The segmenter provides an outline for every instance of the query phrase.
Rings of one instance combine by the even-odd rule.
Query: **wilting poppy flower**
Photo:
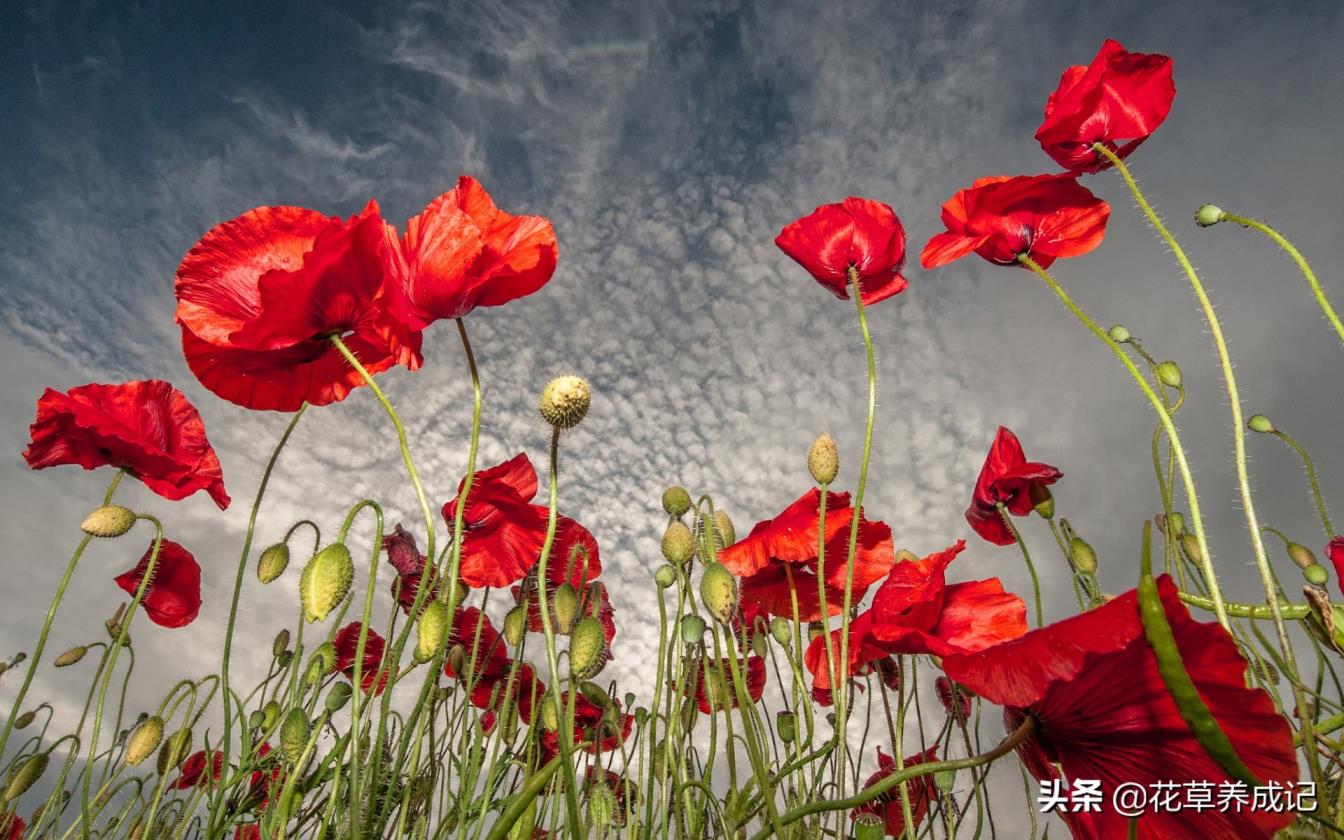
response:
[[[957,193],[942,206],[942,220],[948,230],[931,238],[921,254],[921,264],[926,268],[941,267],[973,252],[994,264],[1015,265],[1020,255],[1028,255],[1044,269],[1058,259],[1082,255],[1096,248],[1103,239],[1111,208],[1068,174],[981,178]]]
[[[474,179],[463,175],[456,186],[430,203],[422,213],[408,221],[406,233],[398,240],[394,229],[387,228],[393,274],[406,292],[398,305],[406,320],[420,330],[436,320],[461,318],[478,306],[497,306],[534,293],[549,281],[557,265],[558,243],[550,220],[540,216],[515,216],[498,209],[486,190]]]
[[[526,454],[521,453],[508,461],[475,474],[464,513],[460,569],[461,580],[473,587],[506,587],[521,580],[538,561],[546,532],[546,509],[530,503],[538,489],[537,473]],[[465,482],[459,483],[458,496],[443,506],[443,516],[451,529]]]
[[[192,754],[182,763],[179,778],[170,786],[174,789],[183,790],[206,784],[220,779],[222,773],[224,756],[222,751],[212,751],[210,759],[210,774],[207,780],[205,771],[207,762],[205,750],[201,750]]]
[[[944,676],[940,676],[935,679],[935,693],[948,715],[961,724],[965,724],[968,720],[972,709],[972,694],[967,687],[954,684]]]
[[[1336,535],[1325,546],[1324,551],[1335,570],[1336,578],[1340,583],[1341,587],[1344,587],[1344,536]]]
[[[376,694],[381,694],[385,689],[390,677],[389,668],[379,668],[385,648],[385,640],[370,627],[366,636],[362,659],[360,663],[360,686],[363,691],[369,692],[377,679]],[[337,632],[332,642],[335,650],[335,662],[332,670],[340,673],[353,682],[355,678],[355,667],[360,633],[363,626],[360,622],[352,622]]]
[[[393,533],[383,538],[383,548],[397,573],[391,583],[391,594],[404,613],[409,614],[418,596],[428,558],[419,552],[414,535],[398,524]],[[430,573],[430,590],[425,597],[422,606],[437,595],[438,587],[438,573]]]
[[[740,703],[732,677],[731,665],[727,657],[716,660],[701,660],[693,687],[693,692],[698,706],[703,713],[710,714],[717,710],[739,709]],[[745,683],[745,689],[753,703],[760,700],[766,683],[766,672],[764,659],[758,656],[752,655],[738,660],[738,669]]]
[[[1089,840],[1125,836],[1128,820],[1113,810],[1112,792],[1122,783],[1149,787],[1157,783],[1224,782],[1230,779],[1195,739],[1162,680],[1139,618],[1136,592],[1132,590],[1097,608],[977,653],[943,657],[945,673],[990,702],[1005,706],[1004,725],[1014,731],[1029,715],[1037,725],[1018,749],[1028,770],[1038,779],[1098,779],[1102,789],[1100,810],[1070,823],[1075,837]],[[1250,771],[1263,783],[1294,784],[1299,776],[1290,727],[1266,692],[1245,686],[1246,663],[1230,635],[1217,624],[1194,622],[1168,575],[1157,578],[1159,594],[1181,657],[1202,698]],[[1148,810],[1138,822],[1138,837],[1268,838],[1295,819],[1291,813],[1256,810],[1247,808]]]
[[[770,615],[792,619],[795,597],[800,621],[818,620],[822,615],[817,583],[820,490],[812,489],[772,519],[758,523],[746,537],[719,552],[718,558],[730,571],[742,578],[741,589],[743,602],[753,602]],[[847,493],[828,493],[825,535],[826,615],[836,615],[842,610],[850,525],[854,513]],[[882,523],[861,518],[854,566],[852,603],[858,603],[869,586],[889,571],[896,560],[889,527]]]
[[[1001,502],[1010,514],[1024,516],[1030,514],[1034,507],[1033,496],[1062,478],[1062,473],[1053,466],[1038,462],[1028,462],[1018,438],[1007,428],[1000,426],[977,481],[966,517],[973,530],[983,538],[997,545],[1011,545],[1016,541],[996,506]]]
[[[222,510],[231,502],[224,486],[219,459],[207,439],[200,415],[187,398],[169,383],[157,379],[110,385],[91,384],[70,389],[66,394],[47,388],[37,402],[36,420],[30,427],[31,441],[22,455],[32,470],[73,463],[89,470],[108,465],[125,469],[154,492],[170,500],[179,500],[204,489]]]
[[[207,388],[223,398],[247,408],[292,411],[305,402],[322,406],[342,399],[364,381],[328,339],[338,335],[371,374],[401,363],[415,370],[420,364],[420,334],[392,313],[392,305],[404,294],[389,273],[387,247],[376,203],[370,202],[363,212],[346,221],[299,207],[260,207],[211,229],[185,256],[176,274],[177,320],[182,326],[184,350],[189,367]]]
[[[1071,66],[1063,73],[1058,87],[1046,103],[1043,122],[1035,134],[1044,151],[1059,164],[1076,173],[1097,172],[1109,166],[1110,162],[1095,152],[1092,145],[1100,142],[1123,159],[1154,132],[1168,116],[1175,95],[1171,58],[1157,54],[1130,53],[1114,40],[1107,39],[1089,66]]]
[[[179,628],[190,624],[196,619],[202,603],[201,592],[201,570],[191,553],[174,541],[163,538],[150,581],[141,603],[150,621],[167,628]],[[155,544],[151,541],[148,549],[134,568],[114,578],[119,587],[133,597],[138,591],[148,569]]]
[[[810,214],[790,223],[781,230],[774,242],[782,251],[801,265],[819,282],[839,298],[849,300],[850,268],[858,273],[864,305],[870,305],[906,290],[909,282],[900,274],[905,255],[905,230],[891,207],[878,201],[850,196],[840,203],[819,206]]]
[[[886,835],[898,837],[906,836],[899,785],[875,798],[871,801],[851,811],[851,820],[864,813],[875,814],[883,819]],[[909,780],[906,785],[907,795],[916,829],[922,823],[931,805],[938,797],[938,790],[931,775],[927,774]],[[898,772],[894,758],[885,754],[879,745],[877,749],[879,770],[865,781],[864,787],[870,786],[893,774]],[[904,767],[937,761],[936,745],[921,753],[906,757]]]

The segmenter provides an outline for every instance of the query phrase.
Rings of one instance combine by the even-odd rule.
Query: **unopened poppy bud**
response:
[[[466,654],[465,647],[459,643],[453,645],[449,650],[447,657],[447,661],[454,674],[461,675],[465,669],[466,663]]]
[[[648,717],[648,708],[641,706],[635,708],[634,713],[635,722],[637,726],[642,727],[645,725]]]
[[[558,731],[559,727],[559,708],[554,695],[548,694],[542,699],[541,710],[542,726],[548,731],[553,732]]]
[[[578,425],[584,418],[589,408],[591,399],[591,389],[589,383],[579,376],[566,375],[551,380],[544,388],[541,397],[539,407],[543,419],[551,426],[558,429],[569,429]]]
[[[311,726],[307,715],[302,708],[297,707],[290,710],[286,715],[281,725],[279,736],[281,753],[287,763],[293,765],[298,764],[311,734]]]
[[[602,837],[606,835],[613,821],[616,805],[615,795],[606,784],[600,782],[589,787],[588,796],[588,806],[589,816],[597,832],[597,836]]]
[[[1116,324],[1110,327],[1107,334],[1112,341],[1118,344],[1122,344],[1128,342],[1132,337],[1130,332],[1124,325]]]
[[[138,765],[158,749],[162,740],[164,729],[164,721],[156,715],[147,718],[136,726],[128,738],[124,758],[126,764],[132,766]]]
[[[85,533],[95,537],[104,538],[115,538],[127,533],[133,526],[137,517],[133,511],[123,506],[117,505],[104,505],[90,512],[80,526]]]
[[[1155,367],[1156,375],[1160,382],[1168,387],[1177,388],[1181,387],[1183,379],[1181,371],[1178,365],[1173,361],[1164,361],[1159,363]]]
[[[281,576],[287,568],[290,560],[288,545],[282,542],[270,546],[263,550],[259,557],[256,570],[257,577],[262,584],[268,584]]]
[[[796,739],[796,717],[794,713],[790,711],[781,711],[777,713],[776,730],[781,742],[785,744],[790,744]]]
[[[27,660],[27,654],[24,652],[19,652],[12,658],[11,666],[16,666]],[[120,615],[120,610],[123,608],[119,608],[118,615]]]
[[[118,619],[113,618],[105,621],[104,625],[110,639],[115,642],[118,638],[122,639],[122,647],[131,647],[131,637],[128,631],[123,637],[122,632],[122,627]],[[117,615],[121,614],[120,607]]]
[[[1268,685],[1276,685],[1280,679],[1280,674],[1277,668],[1272,663],[1267,660],[1256,658],[1250,658],[1252,668],[1264,683]]]
[[[671,564],[678,567],[684,567],[694,554],[695,550],[695,540],[690,528],[681,521],[674,521],[667,528],[661,542],[661,548],[664,558]]]
[[[1248,419],[1247,424],[1249,429],[1258,433],[1270,433],[1274,431],[1274,427],[1270,420],[1264,415],[1260,414],[1256,414]]]
[[[287,651],[290,641],[290,634],[287,629],[283,629],[278,632],[273,641],[272,651],[274,657],[278,659]]]
[[[1087,542],[1080,537],[1074,536],[1070,544],[1070,551],[1076,571],[1087,574],[1095,574],[1097,567],[1097,558],[1094,550]]]
[[[624,705],[627,709],[635,705],[637,698],[633,692],[626,692],[624,696]]]
[[[829,434],[823,433],[814,440],[809,450],[808,457],[808,468],[815,481],[821,485],[828,485],[834,481],[838,472],[839,461],[838,448],[834,440]]]
[[[605,708],[611,704],[611,698],[606,690],[592,681],[587,680],[583,680],[578,683],[579,691],[588,701],[596,706]]]
[[[67,667],[75,664],[82,660],[86,654],[88,649],[87,646],[77,646],[71,648],[63,653],[54,660],[55,667]]]
[[[662,564],[655,572],[654,579],[658,586],[665,589],[673,584],[676,579],[676,571],[670,564]]]
[[[45,772],[49,763],[49,755],[44,752],[38,752],[25,760],[14,769],[1,799],[11,802],[19,798],[39,780]]]
[[[777,616],[771,620],[770,629],[771,635],[779,645],[787,647],[792,637],[792,629],[790,624],[786,619]]]
[[[503,622],[503,633],[508,644],[516,647],[521,643],[525,635],[527,626],[527,611],[524,606],[520,605],[511,609],[506,615]]]
[[[706,627],[705,622],[697,615],[690,614],[682,617],[680,624],[680,631],[683,642],[688,645],[692,645],[701,641],[704,635]]]
[[[571,631],[578,616],[580,608],[580,601],[575,587],[570,582],[565,582],[558,587],[552,599],[552,607],[557,623],[557,631],[563,634]]]
[[[334,714],[344,707],[348,702],[352,693],[351,684],[341,681],[332,684],[325,699],[325,707],[327,711]]]
[[[335,663],[335,652],[333,644],[329,641],[324,641],[315,648],[310,658],[310,664],[324,675],[332,671]]]
[[[1311,566],[1317,565],[1317,561],[1312,551],[1304,545],[1293,542],[1289,542],[1286,546],[1287,553],[1292,561],[1300,568],[1304,570]]]
[[[762,657],[766,656],[768,651],[767,646],[768,643],[765,634],[757,632],[751,635],[751,642],[752,652],[756,655]]]
[[[701,577],[700,590],[702,601],[710,615],[721,623],[728,624],[737,610],[738,602],[737,581],[723,564],[715,562],[707,565]]]
[[[261,710],[255,710],[249,714],[247,724],[249,729],[261,729],[265,721],[264,714]]]
[[[1202,564],[1203,560],[1203,555],[1196,537],[1189,533],[1184,533],[1180,535],[1180,541],[1182,548],[1189,557],[1191,561],[1198,565]]]
[[[310,623],[321,622],[347,596],[353,579],[354,567],[350,552],[343,543],[334,543],[324,548],[306,564],[300,580],[300,593],[305,620]]]
[[[1217,206],[1212,204],[1205,204],[1197,209],[1195,216],[1196,223],[1201,227],[1210,227],[1224,220],[1225,214],[1223,210]]]
[[[164,740],[157,757],[156,769],[159,775],[163,776],[179,767],[189,754],[192,744],[192,732],[190,728],[182,728]]]
[[[874,813],[864,812],[857,815],[854,820],[854,840],[882,840],[886,835],[883,819]]]
[[[662,507],[670,516],[679,517],[686,513],[692,505],[692,500],[689,493],[685,488],[677,485],[666,488],[662,496]]]
[[[1035,511],[1043,518],[1049,520],[1053,518],[1055,511],[1055,501],[1049,488],[1043,484],[1033,483],[1029,486],[1029,497]]]
[[[447,606],[436,600],[426,604],[417,622],[417,644],[412,656],[416,662],[423,663],[431,661],[441,649],[447,636],[451,619]]]
[[[269,731],[278,722],[281,710],[279,703],[275,700],[270,700],[262,707],[262,729]]]
[[[23,730],[32,724],[35,719],[36,714],[35,710],[29,710],[19,715],[15,720],[14,727],[17,730]]]
[[[569,654],[571,674],[579,679],[588,679],[600,672],[605,663],[606,644],[605,631],[600,619],[587,615],[574,626],[570,641]]]
[[[956,770],[941,770],[936,772],[933,776],[936,788],[940,791],[946,792],[950,792],[954,789],[956,774]]]
[[[1323,586],[1329,581],[1329,573],[1327,569],[1318,563],[1304,567],[1303,572],[1304,578],[1310,583],[1317,586]]]
[[[720,546],[725,547],[732,545],[736,542],[735,529],[731,519],[727,513],[721,510],[716,510],[713,518],[716,537]]]
[[[919,562],[919,556],[906,549],[900,549],[895,552],[896,562]]]
[[[10,668],[10,663],[6,661],[0,661],[0,677]]]
[[[694,698],[690,697],[686,697],[682,703],[680,711],[681,724],[686,733],[692,732],[699,717],[699,708]]]
[[[1171,529],[1172,533],[1178,536],[1185,532],[1185,522],[1183,514],[1179,512],[1173,511],[1167,518],[1167,526]]]

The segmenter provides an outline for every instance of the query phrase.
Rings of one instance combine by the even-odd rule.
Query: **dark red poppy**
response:
[[[224,757],[222,751],[212,751],[210,761],[210,775],[208,781],[206,777],[206,752],[202,750],[191,754],[182,764],[179,776],[171,786],[173,789],[184,790],[219,780],[222,774]]]
[[[418,596],[428,558],[419,552],[415,537],[398,523],[393,533],[383,538],[383,548],[397,573],[391,583],[392,596],[404,613],[409,614]],[[422,606],[438,594],[438,574],[431,573],[430,590],[426,595]]]
[[[506,702],[510,702],[514,712],[523,723],[531,723],[534,709],[546,692],[546,686],[537,676],[534,667],[527,663],[520,663],[515,671],[511,662],[502,674],[483,674],[476,682],[470,694],[470,701],[476,707],[484,710],[497,721],[498,715],[504,711]],[[482,722],[484,728],[484,715]]]
[[[237,828],[234,836],[236,840],[263,840],[259,823],[249,823],[251,824],[242,825]]]
[[[376,695],[383,694],[390,677],[390,665],[380,669],[386,644],[384,639],[370,627],[367,631],[360,668],[360,687],[365,692],[369,692],[377,681]],[[332,641],[335,652],[333,671],[341,673],[354,683],[356,659],[359,649],[359,639],[363,625],[356,621],[349,624],[339,630]]]
[[[732,677],[731,665],[727,657],[716,660],[701,660],[693,689],[697,705],[703,713],[710,714],[717,710],[739,709],[740,703]],[[738,660],[737,667],[743,678],[748,695],[753,702],[760,701],[766,682],[765,660],[760,656],[750,655]]]
[[[496,630],[488,616],[473,606],[456,611],[448,641],[449,645],[461,645],[464,651],[462,673],[456,671],[451,656],[445,659],[444,671],[446,676],[463,681],[470,677],[475,685],[479,683],[493,684],[494,680],[505,676],[511,661],[502,635]]]
[[[604,586],[597,585],[595,580],[602,569],[597,541],[590,531],[573,519],[560,515],[557,519],[557,528],[547,566],[547,603],[553,604],[554,595],[561,585],[568,583],[575,588],[581,599],[581,607],[588,607],[590,600],[600,610],[605,609],[604,623],[611,623],[611,608]],[[537,583],[538,566],[534,566],[527,573],[520,584],[511,588],[515,604],[521,605],[526,601],[528,631],[542,632],[540,605],[541,601]],[[545,518],[548,514],[547,508],[538,506],[538,514]],[[608,641],[614,636],[614,625],[611,625]],[[558,620],[552,609],[552,623]],[[590,591],[596,584],[601,591]]]
[[[521,453],[508,461],[475,474],[464,513],[460,571],[461,580],[473,587],[506,587],[521,580],[537,562],[545,539],[547,519],[544,508],[530,503],[538,489],[537,473],[525,453]],[[443,506],[443,516],[451,529],[465,481],[458,488],[458,496]]]
[[[170,384],[159,379],[110,385],[91,384],[70,389],[66,394],[47,388],[37,402],[36,420],[30,427],[30,442],[22,456],[33,470],[68,464],[80,465],[88,471],[105,465],[122,468],[160,496],[177,501],[204,489],[222,510],[231,502],[224,486],[220,462],[206,436],[201,416],[187,398]]]
[[[801,265],[820,283],[841,299],[849,300],[850,268],[858,272],[864,305],[870,305],[904,291],[909,282],[900,274],[905,256],[905,230],[891,206],[874,200],[850,196],[840,203],[819,206],[812,213],[785,225],[774,241],[782,251]]]
[[[972,692],[966,687],[953,683],[944,676],[940,676],[935,679],[935,693],[948,715],[961,724],[965,724],[969,719],[972,707]]]
[[[852,820],[864,813],[876,814],[883,819],[886,835],[898,837],[906,836],[899,785],[850,812]],[[922,823],[931,805],[937,798],[939,794],[932,775],[926,774],[910,780],[906,785],[907,795],[916,829]],[[879,770],[868,778],[864,786],[868,787],[897,772],[896,762],[893,757],[885,754],[879,745],[877,749]],[[937,761],[936,745],[921,753],[906,757],[904,767]]]
[[[632,734],[635,716],[623,712],[621,702],[616,698],[608,698],[608,706],[604,708],[591,701],[581,691],[574,694],[574,743],[587,742],[584,751],[595,754],[616,750]],[[543,763],[559,753],[559,732],[546,729],[541,740]],[[561,691],[557,709],[565,710],[569,701],[569,691]]]
[[[1044,111],[1044,120],[1035,135],[1045,152],[1063,167],[1075,173],[1098,172],[1111,164],[1093,150],[1093,144],[1101,143],[1122,158],[1126,157],[1154,132],[1168,116],[1175,95],[1171,58],[1158,54],[1129,53],[1115,40],[1107,39],[1089,66],[1076,65],[1064,70],[1057,90],[1049,96]]]
[[[1103,239],[1111,208],[1076,181],[1075,175],[1006,176],[982,178],[957,193],[942,206],[942,220],[948,230],[931,238],[921,254],[921,264],[928,269],[944,266],[973,252],[994,264],[1017,265],[1019,255],[1027,254],[1044,269],[1058,259],[1082,255],[1096,248]]]
[[[534,293],[549,281],[557,265],[558,243],[550,220],[540,216],[515,216],[498,209],[485,189],[475,179],[463,175],[456,186],[430,203],[422,213],[408,221],[406,233],[398,241],[395,230],[387,228],[393,271],[405,291],[401,304],[406,321],[421,329],[437,320],[463,317],[478,306],[497,306]]]
[[[0,812],[0,837],[7,838],[7,840],[23,840],[26,824],[24,820],[18,816],[13,811],[8,812]]]
[[[176,273],[177,315],[188,365],[204,385],[219,396],[247,408],[292,411],[305,402],[322,406],[342,399],[364,381],[328,339],[339,336],[369,372],[376,373],[402,363],[415,370],[420,364],[420,334],[391,312],[404,293],[390,275],[382,222],[376,203],[372,202],[349,222],[299,207],[260,207],[211,229],[187,254]]]
[[[741,577],[742,601],[757,604],[766,614],[793,619],[796,599],[799,620],[812,621],[822,616],[817,582],[820,490],[810,490],[773,519],[758,523],[746,537],[719,552],[719,560],[732,572]],[[835,615],[842,611],[850,526],[854,513],[847,493],[828,493],[825,535],[826,614]],[[861,517],[854,566],[852,603],[857,603],[871,584],[883,577],[896,561],[889,526]]]
[[[1344,536],[1336,535],[1325,545],[1324,552],[1334,569],[1341,588],[1344,588]]]
[[[1139,618],[1136,593],[1132,590],[1102,606],[977,653],[943,657],[946,674],[988,701],[1005,706],[1005,726],[1012,731],[1030,715],[1038,725],[1018,750],[1029,772],[1040,779],[1098,779],[1102,788],[1101,810],[1071,824],[1075,838],[1099,839],[1125,836],[1128,820],[1113,810],[1112,793],[1122,782],[1150,789],[1157,783],[1224,782],[1230,779],[1195,739],[1162,680]],[[1292,786],[1299,776],[1291,729],[1266,692],[1245,685],[1247,664],[1230,635],[1217,624],[1194,622],[1168,575],[1157,578],[1160,597],[1184,664],[1206,704],[1251,772],[1262,782]],[[1147,811],[1138,822],[1138,837],[1267,838],[1293,821],[1293,813],[1256,810],[1245,809]]]
[[[268,742],[263,742],[257,749],[257,759],[262,769],[254,770],[249,780],[248,797],[249,806],[259,811],[264,811],[273,795],[280,792],[283,787],[283,768],[273,759],[268,759],[273,749]]]
[[[1045,488],[1062,478],[1062,473],[1053,466],[1039,462],[1028,462],[1018,439],[1009,429],[1000,426],[977,481],[966,517],[973,530],[983,538],[997,545],[1011,545],[1016,541],[996,506],[1001,502],[1009,513],[1018,516],[1028,516],[1034,508],[1033,495],[1046,492]]]
[[[187,626],[195,620],[202,604],[201,589],[201,570],[191,553],[175,541],[162,539],[150,582],[141,603],[149,619],[162,627],[177,628]],[[152,539],[149,547],[135,567],[113,579],[119,587],[133,597],[138,591],[148,569],[154,546]]]

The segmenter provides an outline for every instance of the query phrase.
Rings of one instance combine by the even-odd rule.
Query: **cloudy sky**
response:
[[[865,404],[862,348],[852,307],[821,290],[771,242],[785,222],[852,193],[890,202],[905,222],[914,254],[940,227],[938,204],[979,176],[1053,171],[1031,135],[1064,67],[1089,61],[1104,38],[1174,57],[1178,98],[1169,120],[1131,163],[1203,272],[1228,332],[1248,412],[1265,411],[1315,453],[1327,496],[1344,494],[1344,458],[1336,442],[1342,351],[1289,262],[1244,230],[1195,228],[1192,211],[1203,202],[1270,219],[1299,244],[1343,301],[1329,249],[1344,240],[1339,149],[1344,17],[1337,2],[1266,3],[892,2],[690,3],[385,4],[378,12],[332,4],[12,3],[0,12],[0,173],[0,504],[4,533],[0,656],[28,648],[86,513],[109,479],[73,468],[30,473],[19,457],[41,388],[155,377],[172,380],[200,406],[235,503],[221,515],[204,496],[172,505],[127,482],[122,500],[158,514],[206,568],[206,609],[190,630],[137,629],[142,662],[170,656],[174,673],[214,671],[247,507],[284,416],[247,412],[208,394],[184,367],[173,317],[172,273],[183,254],[208,227],[260,204],[296,204],[348,215],[374,196],[398,224],[469,172],[508,210],[550,216],[560,239],[560,268],[541,294],[467,319],[485,382],[483,465],[525,451],[543,463],[548,432],[533,408],[541,385],[558,372],[583,373],[597,392],[589,419],[564,441],[561,506],[597,533],[620,625],[615,674],[631,688],[647,675],[657,630],[647,623],[666,484],[712,494],[743,531],[807,490],[806,446],[825,430],[842,444],[842,485],[855,482]],[[1141,520],[1160,508],[1148,462],[1152,414],[1121,368],[1030,274],[970,260],[933,273],[909,267],[910,291],[870,310],[879,361],[879,410],[867,510],[892,525],[898,545],[922,554],[970,538],[953,578],[1001,575],[1012,590],[1030,589],[1016,552],[976,541],[961,515],[997,424],[1015,428],[1031,456],[1062,468],[1058,508],[1097,549],[1107,590],[1134,585]],[[1183,365],[1192,403],[1180,414],[1226,589],[1248,596],[1257,586],[1235,493],[1226,407],[1206,330],[1178,268],[1138,217],[1117,176],[1086,179],[1115,209],[1106,242],[1090,256],[1058,265],[1058,277],[1102,323],[1124,322],[1155,354]],[[281,460],[258,530],[263,544],[306,515],[334,529],[347,506],[367,494],[383,500],[391,524],[419,522],[392,435],[371,394],[362,389],[342,404],[309,413]],[[434,501],[446,501],[465,466],[470,392],[456,331],[442,324],[427,333],[425,369],[382,377],[411,430],[414,452]],[[139,538],[94,546],[62,610],[54,648],[97,638],[120,593],[110,581],[144,550]],[[1260,517],[1318,549],[1324,542],[1295,462],[1274,440],[1249,440]],[[268,589],[251,582],[244,596],[240,671],[259,674],[270,638],[295,610],[296,573]],[[1034,521],[1025,528],[1041,559],[1050,616],[1066,616],[1073,599],[1047,530]],[[81,681],[44,668],[32,696],[68,708]],[[151,663],[137,682],[145,699],[161,696],[169,675]],[[0,681],[6,709],[16,681]]]

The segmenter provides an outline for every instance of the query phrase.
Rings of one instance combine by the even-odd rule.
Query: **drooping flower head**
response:
[[[181,392],[163,380],[147,380],[112,385],[92,384],[73,388],[64,394],[48,388],[38,400],[36,418],[30,429],[31,441],[22,456],[33,470],[71,463],[90,470],[103,466],[121,467],[163,498],[177,501],[204,489],[222,510],[231,502],[225,489],[219,460],[207,438],[199,412]]]
[[[463,581],[474,587],[506,587],[521,580],[538,561],[546,530],[546,508],[531,503],[538,490],[537,474],[526,454],[521,453],[508,461],[475,474],[464,511],[460,574]],[[443,506],[443,516],[451,529],[464,486],[465,480],[458,487],[458,496]]]
[[[205,386],[223,398],[250,409],[293,411],[305,402],[320,406],[340,400],[364,381],[329,339],[338,335],[371,374],[401,363],[415,370],[420,364],[420,333],[392,311],[404,294],[391,276],[382,220],[375,202],[346,221],[300,207],[260,207],[211,229],[188,253],[177,270],[175,285],[184,349],[189,367]]]
[[[1017,265],[1019,255],[1028,255],[1044,269],[1058,259],[1082,255],[1096,248],[1103,239],[1110,207],[1077,182],[1075,175],[1006,176],[982,178],[957,193],[942,206],[942,220],[948,231],[931,237],[921,255],[921,264],[928,269],[944,266],[973,252],[990,262],[1001,265]]]
[[[1005,427],[1000,426],[978,478],[966,516],[968,522],[979,536],[997,545],[1011,545],[1016,541],[996,506],[1001,503],[1011,515],[1024,516],[1030,514],[1034,505],[1033,496],[1062,478],[1062,473],[1054,467],[1044,463],[1027,461],[1022,447],[1016,435]]]
[[[381,668],[386,642],[377,632],[368,628],[360,666],[360,689],[366,693],[374,689],[375,680],[377,684],[374,694],[379,695],[385,690],[390,677],[390,666]],[[348,624],[339,630],[332,641],[335,652],[333,671],[340,673],[353,682],[355,678],[357,656],[359,652],[359,639],[363,625],[358,621]]]
[[[202,604],[200,567],[190,552],[178,543],[168,539],[162,539],[153,573],[141,603],[149,619],[162,627],[177,628],[187,626],[195,620]],[[115,583],[132,597],[137,593],[148,570],[154,550],[153,540],[136,566],[115,578]]]
[[[852,810],[850,815],[852,820],[864,813],[872,813],[882,818],[886,834],[895,837],[902,837],[906,835],[899,787],[895,787],[862,806]],[[923,821],[931,805],[938,798],[938,790],[931,775],[927,774],[913,778],[905,785],[915,829]],[[866,780],[864,787],[868,787],[897,772],[896,762],[893,757],[885,754],[879,745],[877,749],[878,759],[878,770]],[[936,745],[923,752],[905,758],[904,767],[937,761]]]
[[[782,251],[801,265],[820,283],[841,299],[849,300],[850,268],[858,274],[864,305],[871,305],[906,290],[908,283],[901,273],[905,255],[905,230],[891,207],[875,200],[850,196],[840,203],[819,206],[812,213],[785,225],[774,241]]]
[[[1344,536],[1336,535],[1327,544],[1324,549],[1325,554],[1335,570],[1336,579],[1340,582],[1340,586],[1344,588]]]
[[[1169,114],[1175,94],[1171,58],[1157,54],[1129,53],[1115,40],[1107,39],[1089,66],[1074,65],[1064,71],[1057,89],[1048,99],[1044,111],[1044,120],[1035,135],[1045,152],[1063,167],[1075,173],[1098,172],[1111,164],[1093,149],[1094,143],[1101,143],[1122,158],[1130,154],[1159,127]]]
[[[384,537],[382,545],[390,563],[397,572],[391,583],[391,591],[394,599],[403,612],[409,614],[418,596],[424,578],[428,558],[419,551],[414,535],[398,524],[392,533]],[[438,573],[430,573],[429,589],[422,604],[435,597],[438,591]]]

